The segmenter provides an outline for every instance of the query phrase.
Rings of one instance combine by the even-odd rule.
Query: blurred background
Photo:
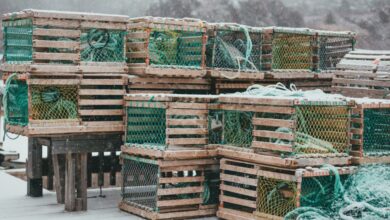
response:
[[[346,30],[358,32],[358,48],[371,49],[390,49],[390,9],[390,0],[268,0],[90,0],[86,1],[74,0],[0,0],[0,13],[14,12],[29,8],[40,9],[92,12],[129,15],[131,17],[144,16],[148,15],[180,18],[185,17],[193,17],[203,19],[210,22],[232,22],[255,26],[274,26],[305,27],[321,29],[342,31]],[[0,54],[3,49],[0,44]]]

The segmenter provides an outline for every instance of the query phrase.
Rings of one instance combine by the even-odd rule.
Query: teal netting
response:
[[[165,108],[161,108],[155,103],[151,103],[152,105],[156,104],[156,107],[142,107],[142,104],[136,106],[140,107],[127,107],[127,125],[126,144],[136,144],[140,147],[144,146],[149,148],[164,149],[166,148],[166,112]]]
[[[29,117],[28,112],[28,87],[25,81],[17,80],[17,74],[13,74],[9,76],[6,82],[4,95],[3,96],[4,116],[5,124],[25,126],[28,124]]]
[[[363,121],[364,126],[363,131],[363,150],[365,155],[370,156],[375,156],[386,155],[390,154],[390,109],[365,109],[364,112],[364,123]]]
[[[285,220],[293,220],[297,219],[304,220],[322,220],[326,219],[345,220],[373,220],[390,219],[390,188],[388,187],[390,184],[390,165],[376,164],[372,165],[361,166],[355,174],[349,176],[344,182],[344,190],[340,190],[336,193],[333,194],[335,199],[330,203],[330,200],[315,207],[310,207],[308,203],[304,204],[300,207],[292,211],[285,216]]]
[[[113,30],[95,29],[91,29],[83,32],[80,37],[81,45],[81,61],[92,62],[125,62],[125,51],[124,47],[126,32],[118,30],[118,31]]]
[[[32,60],[32,54],[33,50],[32,45],[33,36],[32,38],[33,30],[32,19],[18,19],[20,20],[7,21],[3,21],[2,25],[3,27],[4,51],[4,57],[6,62],[13,64],[31,62]]]

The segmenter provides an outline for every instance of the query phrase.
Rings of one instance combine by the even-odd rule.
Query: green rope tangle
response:
[[[309,195],[304,192],[305,188],[310,190],[311,194],[310,198],[301,199],[301,206],[284,215],[286,220],[293,220],[297,219],[304,220],[315,220],[334,219],[338,220],[379,219],[390,219],[390,190],[388,186],[390,185],[390,166],[382,164],[375,164],[362,166],[353,174],[347,177],[335,175],[332,177],[334,184],[326,183],[319,179],[313,180],[317,186],[317,190],[312,189],[303,180],[302,187],[302,195]]]

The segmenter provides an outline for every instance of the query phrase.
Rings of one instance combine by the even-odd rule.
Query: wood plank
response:
[[[257,180],[255,177],[254,179],[246,177],[236,176],[228,174],[222,173],[221,172],[220,178],[222,181],[226,181],[234,183],[238,183],[246,185],[257,186]]]
[[[160,188],[157,190],[157,194],[158,196],[173,195],[189,194],[194,193],[199,193],[203,192],[203,187],[199,186],[195,186],[193,187],[189,187],[171,188]]]
[[[201,145],[209,143],[207,138],[168,138],[167,140],[167,144],[170,145]]]
[[[167,128],[166,130],[166,134],[169,135],[204,135],[208,134],[208,129],[204,128]]]
[[[256,126],[264,126],[275,127],[279,127],[294,128],[295,126],[295,121],[293,120],[274,119],[272,119],[274,118],[253,118],[252,120],[252,124]]]
[[[118,109],[102,110],[92,109],[94,110],[80,110],[78,111],[81,116],[103,116],[107,115],[108,116],[119,115],[123,115],[123,111],[122,109]]]
[[[167,115],[206,115],[208,114],[208,110],[204,109],[196,110],[190,109],[186,110],[178,109],[174,109],[168,108],[166,112]]]
[[[253,136],[258,137],[262,137],[271,138],[287,140],[293,141],[294,139],[294,134],[292,133],[288,133],[272,131],[264,130],[253,130]]]
[[[195,205],[204,203],[202,198],[194,198],[192,199],[187,199],[169,200],[162,200],[164,201],[158,200],[157,203],[157,207],[174,207],[178,206]]]
[[[256,201],[252,201],[238,198],[233,197],[224,195],[220,195],[220,200],[221,202],[225,202],[235,204],[242,206],[250,207],[251,208],[256,209]]]
[[[33,47],[38,48],[57,48],[75,50],[79,50],[80,48],[80,43],[75,41],[63,41],[45,40],[33,40]]]
[[[257,197],[257,193],[256,190],[251,190],[234,186],[226,185],[222,183],[220,186],[220,188],[222,191],[226,191],[230,192],[247,196],[256,198]]]
[[[193,177],[189,176],[191,177],[161,177],[159,181],[159,184],[169,184],[182,183],[199,182],[203,182],[205,180],[204,176],[197,176]]]
[[[167,124],[171,126],[204,126],[208,125],[208,121],[204,119],[184,119],[186,120],[180,119],[167,119]]]
[[[127,26],[126,22],[120,23],[114,23],[110,22],[110,23],[95,21],[81,21],[80,26],[83,29],[91,29],[91,28],[95,29],[99,29],[116,30],[121,30],[126,31],[127,27]]]
[[[79,95],[116,95],[120,96],[125,95],[125,91],[121,89],[82,89],[84,88],[80,89]]]
[[[275,151],[292,152],[293,152],[292,146],[290,145],[277,144],[269,142],[257,141],[253,141],[251,147],[253,148],[257,148],[270,150]]]
[[[297,177],[295,175],[291,175],[282,173],[275,172],[263,170],[259,170],[258,173],[259,176],[262,176],[268,178],[274,179],[287,181],[291,182],[295,182],[297,181]]]
[[[53,29],[35,28],[33,32],[33,36],[43,36],[56,37],[75,38],[79,38],[81,34],[81,31],[79,30],[58,29]]]
[[[76,61],[80,60],[80,55],[77,53],[58,53],[52,52],[54,53],[46,52],[34,52],[33,55],[33,59],[36,60],[63,60]]]
[[[78,79],[33,79],[29,78],[28,80],[27,78],[27,84],[32,85],[75,85],[75,86],[79,84],[80,80]]]
[[[126,80],[122,78],[118,79],[105,78],[101,79],[103,78],[92,79],[85,78],[81,79],[81,85],[127,85],[127,84]]]
[[[79,105],[84,106],[88,106],[105,105],[123,105],[123,100],[121,99],[80,99],[79,101]]]
[[[80,22],[77,20],[66,20],[54,19],[38,18],[34,18],[33,20],[33,24],[37,26],[50,27],[65,28],[69,28],[78,29],[80,26]]]

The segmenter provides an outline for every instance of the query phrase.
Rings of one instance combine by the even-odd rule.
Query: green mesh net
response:
[[[331,70],[336,68],[336,66],[340,61],[346,54],[354,49],[354,37],[338,36],[327,36],[326,34],[319,37],[319,68],[322,70]]]
[[[363,151],[366,156],[371,156],[390,155],[390,109],[364,109],[364,120],[363,125],[364,123],[363,134]]]
[[[221,111],[210,111],[209,116],[209,143],[214,144],[220,144],[233,146],[247,148],[251,147],[253,137],[252,135],[253,129],[252,120],[254,113],[252,112],[235,111],[227,110]]]
[[[33,50],[32,47],[32,43],[33,37],[32,36],[33,30],[32,19],[18,19],[20,20],[6,21],[2,22],[3,29],[4,49],[4,57],[6,62],[12,64],[24,63],[32,61],[32,54]]]
[[[140,147],[145,147],[162,150],[166,148],[166,109],[161,106],[157,103],[139,103],[133,102],[131,105],[135,107],[127,107],[127,123],[126,144],[136,144]],[[142,107],[143,104],[147,105],[149,104],[153,106]]]
[[[138,47],[139,44],[143,45],[147,43],[147,52],[149,56],[149,62],[151,66],[164,68],[166,67],[181,68],[200,69],[202,66],[203,32],[199,32],[180,30],[166,30],[154,29],[150,32],[149,39],[143,38],[143,36],[131,38],[128,39],[129,44],[128,51],[134,56],[130,56],[129,63],[146,63],[146,58],[135,54],[146,52],[144,47]],[[143,32],[131,32],[134,33],[145,33]]]
[[[116,30],[94,29],[84,30],[80,37],[81,45],[81,61],[90,62],[125,62],[124,46],[126,32],[121,30],[115,31]]]
[[[348,176],[348,178],[344,177],[340,177],[343,187],[339,187],[334,189],[340,189],[344,188],[344,190],[340,190],[332,194],[334,195],[333,199],[322,203],[317,206],[313,206],[309,203],[302,203],[300,207],[292,211],[285,215],[285,220],[294,220],[298,219],[305,220],[319,220],[334,219],[338,220],[369,219],[378,219],[382,220],[390,218],[390,191],[389,187],[390,181],[390,166],[386,164],[376,164],[372,165],[360,166],[356,173]],[[330,186],[322,185],[322,188],[333,188]],[[324,196],[321,198],[326,198],[330,196]],[[323,195],[326,193],[319,193]]]
[[[240,30],[219,30],[217,27],[216,35],[208,39],[206,54],[206,66],[225,70],[252,71],[262,70],[261,61],[262,37],[261,31],[250,31],[246,26],[240,26],[235,29],[242,29]]]
[[[313,48],[314,40],[313,36],[301,34],[275,33],[273,37],[272,46],[272,58],[273,56],[272,67],[274,69],[302,69],[313,70]]]
[[[25,81],[19,80],[15,80],[15,73],[7,79],[4,96],[3,97],[4,114],[5,120],[5,124],[17,125],[22,126],[27,126],[29,118],[28,115],[28,87]]]
[[[78,95],[78,91],[77,86],[60,86],[58,85],[54,86],[32,85],[30,86],[31,96],[31,119],[38,120],[70,119],[78,119],[78,103],[77,99]]]

